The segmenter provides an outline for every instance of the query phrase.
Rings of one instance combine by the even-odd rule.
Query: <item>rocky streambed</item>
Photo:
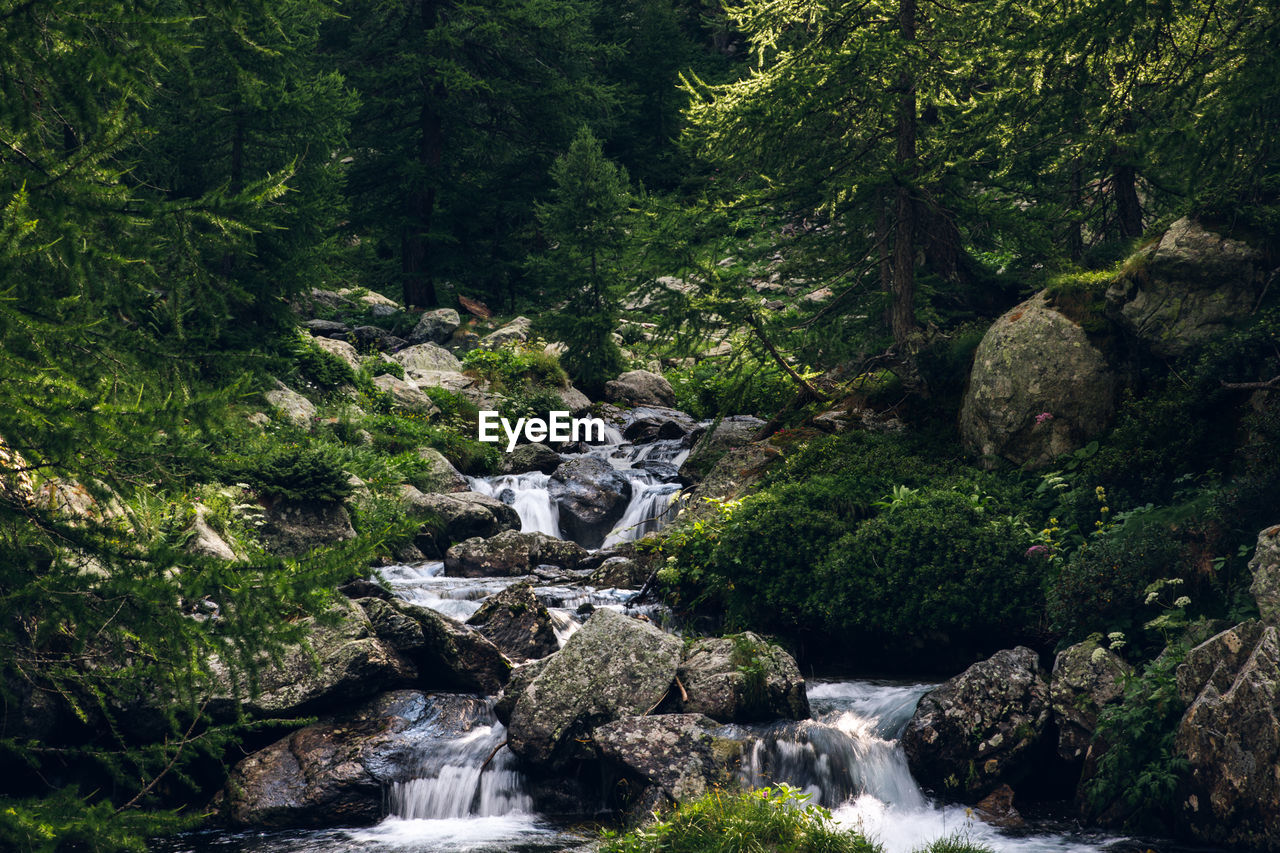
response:
[[[352,616],[334,648],[319,650],[328,701],[295,700],[292,709],[319,709],[319,720],[247,756],[234,770],[221,802],[231,828],[160,842],[156,850],[261,853],[337,853],[353,850],[536,851],[583,848],[589,839],[568,828],[626,813],[636,816],[727,783],[794,785],[896,853],[959,831],[1003,851],[1092,850],[1124,847],[1127,842],[1023,817],[995,792],[978,809],[938,804],[918,785],[911,768],[939,776],[925,782],[943,791],[955,775],[948,725],[986,726],[983,794],[1011,767],[1025,770],[1037,755],[1011,735],[1042,732],[1051,715],[1047,681],[1020,649],[941,686],[848,680],[807,682],[788,653],[751,634],[725,639],[686,639],[661,606],[641,596],[648,572],[628,544],[671,519],[681,487],[679,472],[702,425],[671,409],[635,409],[600,446],[526,452],[529,470],[465,482],[465,491],[421,499],[450,509],[451,542],[440,558],[386,567],[367,582],[347,588]],[[987,694],[993,702],[965,705],[975,718],[957,721],[956,691]],[[1063,707],[1087,704],[1068,696]]]

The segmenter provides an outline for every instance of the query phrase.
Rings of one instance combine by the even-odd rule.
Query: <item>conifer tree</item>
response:
[[[627,173],[604,156],[600,141],[584,125],[564,155],[557,158],[550,171],[552,186],[549,200],[536,206],[537,220],[550,249],[530,262],[530,268],[550,299],[564,300],[564,307],[549,317],[546,329],[569,347],[562,361],[574,380],[590,393],[599,393],[606,382],[620,374],[625,363],[613,335],[618,323],[618,303],[625,273],[622,265],[631,197]]]

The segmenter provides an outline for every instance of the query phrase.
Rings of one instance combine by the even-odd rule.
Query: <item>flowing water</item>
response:
[[[518,853],[588,849],[587,840],[563,831],[533,812],[533,800],[509,750],[502,746],[507,732],[492,714],[492,701],[462,694],[433,694],[430,715],[409,734],[408,746],[387,760],[396,762],[387,801],[388,817],[374,827],[312,831],[192,834],[156,844],[156,853],[353,853],[357,851],[440,853],[507,851]],[[938,804],[927,797],[912,778],[898,738],[928,685],[834,680],[809,684],[813,719],[753,728],[741,769],[742,782],[756,786],[784,783],[797,787],[831,810],[838,822],[881,841],[887,853],[909,853],[927,841],[960,833],[1004,853],[1072,853],[1107,849],[1118,840],[1045,828],[1008,832],[979,823],[965,807]],[[689,453],[677,439],[630,446],[611,428],[605,443],[584,453],[606,460],[632,484],[631,502],[606,540],[606,546],[632,540],[666,523],[678,508],[672,502],[679,490],[673,474]],[[459,620],[466,620],[484,600],[514,582],[514,578],[450,578],[439,561],[381,570],[397,595]],[[560,579],[534,586],[535,593],[551,612],[562,645],[586,617],[578,612],[603,607],[647,615],[661,624],[653,605],[635,606],[636,590],[600,589]],[[560,536],[558,513],[548,491],[549,475],[534,473],[470,480],[472,489],[510,503],[519,513],[523,530]]]

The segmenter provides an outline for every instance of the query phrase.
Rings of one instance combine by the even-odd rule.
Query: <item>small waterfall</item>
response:
[[[521,520],[521,532],[539,532],[560,538],[558,505],[550,498],[548,489],[549,475],[537,471],[516,475],[504,475],[487,478],[468,477],[467,481],[473,491],[503,500],[515,509]]]
[[[1041,831],[1010,836],[976,818],[972,810],[960,805],[941,805],[928,800],[911,775],[899,740],[921,696],[931,688],[927,684],[901,685],[854,681],[809,684],[808,694],[814,716],[813,720],[777,724],[762,730],[743,758],[742,781],[756,787],[785,783],[807,792],[815,802],[831,809],[838,824],[860,831],[881,844],[886,853],[910,853],[937,839],[958,835],[1002,853],[1098,853],[1105,839],[1078,834],[1070,835]]]
[[[443,695],[436,698],[440,711],[424,729],[416,750],[402,759],[401,769],[405,779],[393,784],[390,794],[391,817],[408,820],[490,817],[530,813],[533,801],[524,791],[523,777],[514,769],[514,759],[504,746],[507,729],[492,715],[492,703],[472,696]]]
[[[911,776],[897,740],[928,685],[896,686],[857,682],[812,685],[808,692],[816,716],[813,720],[778,724],[763,734],[744,757],[744,782],[756,786],[785,782],[810,794],[814,802],[833,809],[862,794],[909,808],[923,808],[927,801]]]

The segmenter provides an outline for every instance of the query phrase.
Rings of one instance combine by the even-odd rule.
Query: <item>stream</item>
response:
[[[930,840],[959,833],[1005,853],[1036,853],[1142,849],[1130,841],[1034,821],[1029,829],[1006,832],[979,822],[965,806],[934,803],[912,779],[899,738],[919,699],[932,685],[858,680],[812,681],[807,685],[813,719],[747,727],[754,738],[742,761],[741,778],[748,785],[791,784],[832,810],[839,824],[861,830],[884,845],[885,853],[909,853]],[[495,749],[507,739],[505,729],[492,713],[492,700],[465,694],[432,693],[432,714],[413,731],[413,748],[397,756],[399,781],[387,791],[387,817],[375,827],[261,832],[201,831],[154,843],[155,853],[350,853],[357,850],[414,853],[589,850],[588,838],[533,812],[533,800],[508,748]],[[585,453],[607,461],[632,484],[630,504],[605,540],[606,546],[634,539],[667,522],[676,510],[671,501],[680,488],[672,476],[689,453],[678,439],[630,445],[613,429],[604,444]],[[380,573],[398,596],[463,621],[488,597],[520,579],[446,577],[441,561],[389,567]],[[551,613],[561,646],[581,624],[579,609],[610,608],[664,623],[660,605],[632,606],[637,590],[599,589],[579,584],[535,583],[535,593]],[[518,510],[524,530],[560,536],[556,506],[547,491],[549,475],[534,473],[470,480],[472,490],[498,497]]]

